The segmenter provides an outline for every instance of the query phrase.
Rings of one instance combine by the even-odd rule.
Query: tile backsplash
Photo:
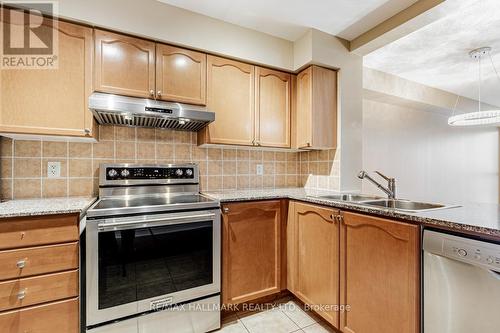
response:
[[[8,199],[96,195],[98,188],[98,169],[100,163],[124,162],[161,163],[173,163],[194,162],[200,165],[200,181],[202,190],[294,187],[305,185],[309,182],[310,187],[324,186],[324,181],[319,179],[313,181],[305,172],[321,172],[328,173],[332,165],[327,152],[301,152],[273,151],[262,149],[232,148],[201,148],[196,145],[196,133],[166,130],[128,127],[100,126],[100,141],[96,143],[49,141],[29,141],[1,138],[0,152],[1,160],[0,170],[1,176],[1,184],[0,193],[3,200]],[[47,178],[47,162],[61,162],[60,178]],[[261,163],[264,171],[262,175],[257,175],[255,167]]]

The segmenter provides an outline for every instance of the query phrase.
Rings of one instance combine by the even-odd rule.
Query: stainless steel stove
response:
[[[87,212],[87,224],[85,233],[86,303],[86,331],[94,333],[122,332],[126,333],[189,332],[204,333],[220,327],[220,211],[218,202],[199,194],[199,173],[197,164],[168,165],[130,164],[104,164],[100,166],[99,199]]]

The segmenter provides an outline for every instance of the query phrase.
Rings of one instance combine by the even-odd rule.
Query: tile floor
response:
[[[291,299],[289,301],[278,304],[271,309],[259,312],[254,312],[240,313],[232,315],[223,319],[222,324],[222,328],[216,333],[287,333],[291,332],[314,333],[324,333],[335,332],[328,326],[317,316],[311,312],[303,310],[300,304]]]

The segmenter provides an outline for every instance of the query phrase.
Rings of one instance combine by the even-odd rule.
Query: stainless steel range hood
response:
[[[177,103],[173,103],[147,99],[129,97],[117,95],[101,93],[93,93],[89,98],[89,107],[98,123],[102,125],[113,125],[164,128],[189,131],[197,131],[208,125],[211,122],[215,120],[215,114],[209,111],[204,107]]]

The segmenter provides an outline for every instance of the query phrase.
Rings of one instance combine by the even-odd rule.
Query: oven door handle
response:
[[[160,226],[172,224],[176,224],[194,222],[193,220],[206,219],[212,219],[216,216],[213,212],[208,214],[201,214],[181,216],[171,217],[166,217],[155,219],[150,219],[138,221],[137,220],[133,221],[116,222],[102,223],[98,224],[98,231],[112,231],[122,229],[130,229],[131,227],[140,228],[145,228],[153,226]],[[171,223],[173,222],[180,222],[178,223]]]

